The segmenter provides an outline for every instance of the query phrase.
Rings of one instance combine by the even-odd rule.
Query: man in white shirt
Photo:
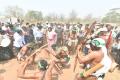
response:
[[[34,38],[36,42],[40,41],[43,36],[43,32],[36,26],[33,26],[33,30],[32,28],[33,32]]]
[[[14,33],[13,37],[14,39],[13,43],[14,49],[14,55],[16,56],[19,51],[24,44],[25,44],[24,37],[21,30],[18,30],[18,31]]]

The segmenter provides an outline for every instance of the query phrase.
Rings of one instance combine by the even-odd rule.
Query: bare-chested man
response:
[[[80,54],[79,50],[80,46],[78,49],[78,56],[75,57],[77,57],[80,64],[85,64],[89,65],[89,69],[95,66],[99,63],[101,63],[105,66],[91,74],[87,77],[85,77],[82,75],[80,75],[84,73],[83,72],[79,74],[78,73],[75,79],[76,80],[89,80],[87,79],[92,80],[97,80],[99,78],[104,78],[105,73],[109,70],[111,63],[111,61],[107,54],[107,50],[105,46],[105,41],[103,39],[99,38],[97,38],[93,39],[90,43],[90,50],[88,55],[84,56]]]
[[[57,51],[57,55],[54,56],[58,59],[56,60],[59,61],[62,67],[66,67],[69,66],[70,56],[68,54],[69,52],[67,47],[66,46],[60,47],[58,53]]]
[[[75,28],[73,28],[69,35],[68,44],[67,44],[70,52],[73,54],[73,52],[74,52],[78,42],[77,33],[77,29]]]
[[[56,68],[56,62],[55,61],[51,61],[49,65],[48,62],[44,59],[42,59],[38,61],[38,66],[37,70],[33,73],[31,74],[33,75],[28,75],[28,72],[26,75],[25,72],[26,68],[29,63],[29,60],[28,60],[22,64],[18,70],[18,78],[24,79],[27,80],[53,80],[52,77],[52,71],[54,67],[55,69],[55,70],[59,71],[58,68],[57,66]]]

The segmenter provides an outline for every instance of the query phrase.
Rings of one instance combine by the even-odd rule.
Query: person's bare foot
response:
[[[113,72],[117,66],[118,64],[114,62],[114,63],[111,64],[111,69],[110,67],[109,72]]]

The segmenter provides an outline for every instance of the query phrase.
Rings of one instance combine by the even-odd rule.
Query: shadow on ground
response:
[[[0,64],[3,64],[8,63],[9,60],[3,60],[5,61],[0,61]]]
[[[0,74],[5,73],[7,71],[4,69],[0,69]]]

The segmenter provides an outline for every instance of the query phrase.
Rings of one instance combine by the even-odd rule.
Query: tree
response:
[[[120,13],[117,12],[113,10],[109,12],[104,16],[106,17],[103,17],[102,22],[104,22],[115,23],[120,22]]]
[[[25,20],[28,21],[32,22],[41,21],[43,20],[43,17],[42,12],[38,11],[35,11],[32,10],[28,11],[25,15]]]
[[[88,23],[90,23],[96,20],[92,15],[93,14],[88,14],[88,15],[84,17],[83,22]]]
[[[46,21],[58,21],[58,15],[55,13],[49,13],[45,18]]]
[[[59,20],[60,22],[64,22],[65,21],[65,17],[64,14],[60,14],[59,16]]]
[[[23,18],[24,14],[24,13],[23,9],[22,9],[17,6],[8,6],[5,11],[6,15],[6,17],[10,17],[8,18],[12,17],[19,18]]]
[[[44,20],[50,22],[52,20],[51,16],[47,15],[48,16],[45,16]]]
[[[69,20],[70,22],[74,22],[76,20],[77,16],[77,12],[74,10],[72,10],[69,15]]]

